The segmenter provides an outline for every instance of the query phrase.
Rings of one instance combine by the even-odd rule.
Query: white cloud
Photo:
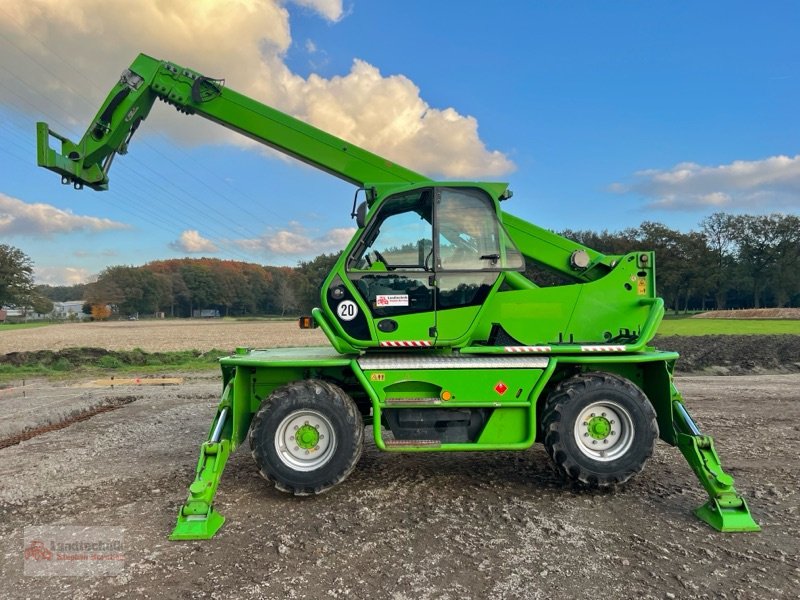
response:
[[[60,209],[48,204],[40,203],[27,203],[15,198],[0,193],[0,234],[8,236],[20,235],[21,236],[50,237],[56,234],[65,234],[77,231],[94,232],[116,229],[126,229],[128,225],[105,218],[76,215],[70,211]]]
[[[260,238],[242,239],[233,241],[236,245],[248,252],[260,254],[294,256],[301,257],[341,251],[350,240],[355,232],[355,228],[333,228],[319,236],[315,236],[296,225],[290,230],[280,230],[266,234]]]
[[[688,162],[679,164],[668,170],[645,170],[636,173],[633,182],[629,184],[615,183],[609,189],[616,193],[632,193],[649,199],[648,207],[675,210],[695,210],[709,208],[719,209],[744,208],[783,209],[800,207],[800,154],[793,157],[779,155],[760,160],[748,161],[740,160],[718,166],[706,166]]]
[[[179,239],[169,244],[170,248],[179,252],[190,253],[215,253],[220,250],[212,241],[201,236],[197,230],[186,230],[181,233]]]
[[[433,108],[421,97],[419,88],[404,75],[383,76],[375,66],[357,59],[347,74],[327,79],[314,75],[304,78],[291,71],[283,59],[291,43],[289,13],[279,0],[142,0],[121,19],[119,4],[102,0],[4,0],[0,34],[14,46],[0,54],[0,65],[25,83],[0,89],[0,102],[63,122],[81,133],[121,72],[140,51],[196,69],[210,77],[224,77],[231,87],[412,169],[449,178],[495,177],[511,172],[515,166],[504,153],[487,149],[479,135],[476,118],[459,114],[454,108]],[[198,118],[178,116],[172,108],[158,104],[137,137],[150,132],[166,132],[184,143],[234,143],[249,147],[248,139]],[[294,0],[334,22],[342,17],[341,0]]]
[[[57,285],[72,285],[80,283],[85,283],[94,278],[86,268],[65,267],[51,266],[49,267],[34,267],[34,276],[36,283],[40,284]]]
[[[292,0],[295,4],[307,7],[314,10],[331,21],[339,21],[343,15],[342,0]]]

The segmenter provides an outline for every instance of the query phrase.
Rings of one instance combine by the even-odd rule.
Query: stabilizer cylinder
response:
[[[225,389],[207,441],[201,447],[200,456],[197,467],[195,479],[189,487],[189,496],[179,511],[176,525],[169,540],[199,540],[212,538],[223,524],[225,518],[214,509],[213,502],[223,471],[231,450],[230,427],[226,427],[228,418],[231,387],[230,383]]]

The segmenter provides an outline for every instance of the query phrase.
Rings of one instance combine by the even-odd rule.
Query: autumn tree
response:
[[[111,308],[107,305],[99,304],[95,304],[91,306],[90,314],[93,320],[98,321],[103,321],[108,319],[111,315]]]

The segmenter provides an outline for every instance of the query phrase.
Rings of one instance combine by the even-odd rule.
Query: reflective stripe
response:
[[[403,341],[381,341],[380,344],[381,347],[430,347],[432,342],[425,340],[405,340]]]
[[[585,346],[581,346],[581,352],[622,352],[626,351],[626,345],[587,345]]]
[[[504,348],[505,352],[514,353],[546,353],[551,352],[551,346],[506,346]]]

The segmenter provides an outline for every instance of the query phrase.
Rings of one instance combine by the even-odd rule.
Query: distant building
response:
[[[192,311],[192,318],[220,318],[220,313],[218,309],[196,309]]]
[[[16,322],[22,320],[26,321],[33,320],[41,320],[46,319],[51,315],[35,313],[32,308],[28,307],[21,308],[17,307],[2,307],[0,310],[0,323],[9,320]]]
[[[89,315],[83,314],[83,305],[85,304],[83,300],[68,300],[65,302],[53,302],[53,311],[49,315],[54,319],[88,319]]]
[[[51,316],[55,319],[84,319],[89,317],[85,314],[83,312],[84,301],[80,300],[74,300],[76,301],[55,302],[53,303],[54,307]]]
[[[53,311],[47,314],[35,313],[31,307],[0,307],[0,322],[7,320],[20,321],[53,319],[62,320],[83,320],[90,317],[82,312],[84,301],[80,300],[75,301],[53,302]]]

